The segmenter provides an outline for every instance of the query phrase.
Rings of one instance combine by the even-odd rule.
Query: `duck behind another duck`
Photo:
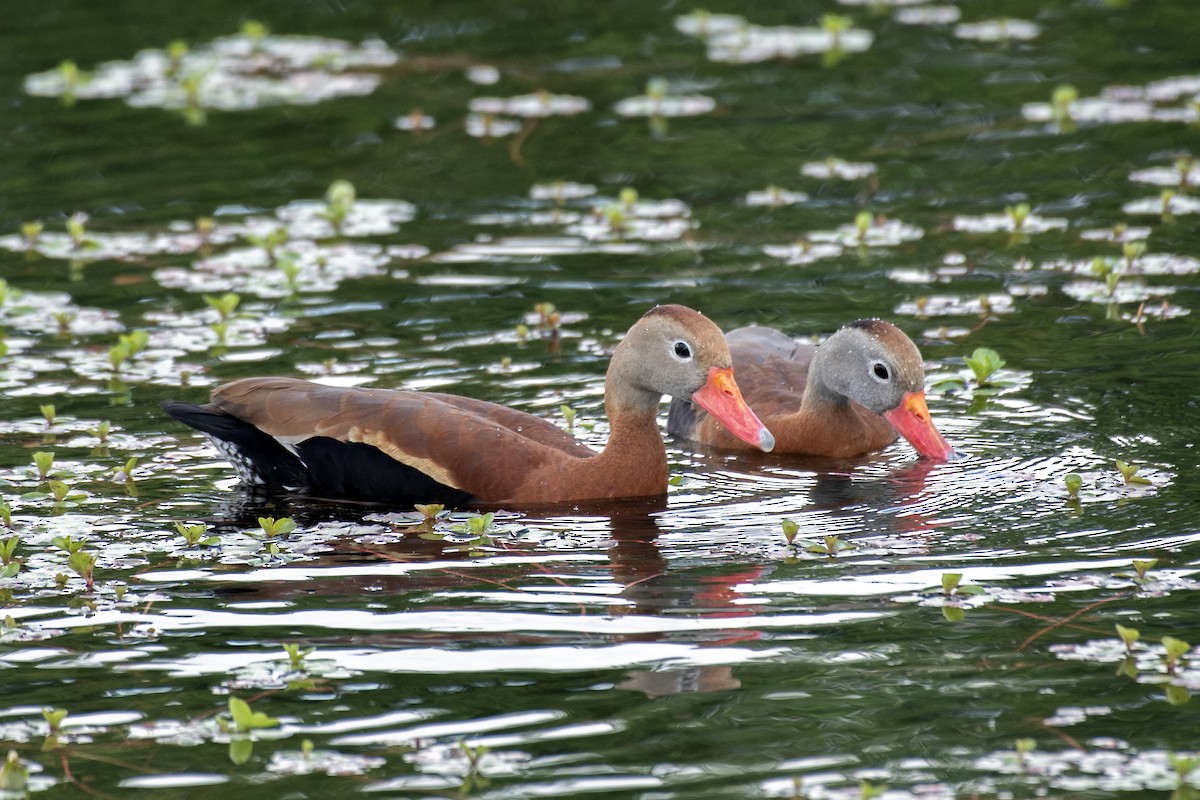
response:
[[[450,506],[554,503],[663,495],[667,491],[668,464],[656,413],[664,394],[686,399],[732,431],[732,436],[766,452],[774,446],[773,437],[746,404],[734,379],[730,353],[719,327],[698,312],[684,306],[666,305],[653,308],[632,326],[613,353],[606,376],[605,407],[611,430],[606,448],[598,454],[549,421],[493,403],[442,393],[335,387],[289,378],[246,378],[216,388],[208,404],[163,403],[167,414],[207,435],[247,483],[322,498],[365,500],[390,504],[443,503]]]
[[[920,353],[910,338],[892,324],[875,318],[851,322],[818,346],[800,343],[772,328],[753,326],[732,330],[726,337],[743,394],[776,437],[775,453],[841,457],[851,457],[882,449],[903,435],[923,457],[936,460],[953,459],[955,452],[933,423],[924,397],[924,373]],[[674,435],[720,448],[745,449],[741,443],[723,431],[706,412],[686,398],[675,398],[671,403],[667,429]]]

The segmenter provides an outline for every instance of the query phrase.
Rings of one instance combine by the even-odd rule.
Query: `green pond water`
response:
[[[710,3],[703,19],[689,5],[627,2],[231,3],[21,3],[0,22],[0,329],[0,495],[12,510],[0,595],[0,754],[13,753],[0,782],[16,797],[456,797],[750,798],[1195,796],[1200,654],[1176,654],[1200,638],[1197,294],[1200,70],[1194,2],[965,0],[956,6]],[[664,504],[499,514],[480,537],[464,511],[420,529],[415,511],[249,497],[214,449],[158,410],[164,399],[202,400],[213,385],[243,375],[290,375],[346,384],[449,391],[512,405],[562,423],[569,404],[582,439],[603,444],[603,369],[622,332],[654,303],[691,304],[727,329],[755,322],[818,338],[861,316],[891,319],[921,346],[933,418],[966,459],[931,465],[904,443],[851,462],[729,456],[667,439],[673,484]],[[691,95],[692,117],[623,116],[616,107],[665,78],[658,110]],[[339,234],[323,215],[335,180],[357,191]],[[1007,362],[982,388],[963,359],[985,346]],[[832,56],[822,14],[852,18]],[[257,517],[294,518],[295,531],[268,538]],[[206,525],[207,546],[188,547],[175,524]],[[206,300],[229,292],[241,300],[226,322]],[[562,314],[556,338],[537,324],[542,302]],[[254,728],[232,697],[278,722]],[[1009,17],[994,42],[975,23]],[[842,177],[831,159],[871,166]],[[1081,476],[1079,499],[1068,498],[1066,474]],[[1127,651],[1115,625],[1141,633]],[[1148,482],[1123,482],[1118,459]],[[237,34],[253,18],[271,34]],[[42,710],[69,712],[54,731]]]

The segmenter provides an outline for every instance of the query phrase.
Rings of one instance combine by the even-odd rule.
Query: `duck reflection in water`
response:
[[[253,584],[241,582],[218,587],[218,594],[236,594],[238,600],[272,600],[303,604],[306,598],[320,598],[325,607],[361,607],[363,597],[376,597],[401,609],[411,605],[405,598],[424,597],[419,611],[511,611],[528,597],[539,613],[550,603],[569,606],[571,593],[579,597],[577,615],[647,619],[646,624],[619,625],[603,638],[612,644],[659,643],[739,651],[764,636],[753,620],[763,612],[763,602],[751,602],[747,588],[764,581],[779,562],[778,555],[696,560],[693,546],[680,532],[690,529],[689,509],[668,510],[664,499],[609,504],[590,516],[550,516],[520,520],[544,536],[524,541],[501,534],[483,558],[450,538],[433,535],[410,515],[367,514],[359,520],[346,504],[330,506],[290,499],[263,506],[260,499],[242,495],[240,506],[226,507],[222,524],[241,530],[256,528],[258,516],[292,516],[304,527],[337,524],[347,531],[321,540],[326,552],[312,552],[298,565],[310,574],[306,581],[271,581],[269,569]],[[853,506],[860,520],[863,504],[885,506],[922,492],[930,462],[918,462],[884,480],[860,480],[847,473],[821,473],[808,494],[814,508],[835,510]],[[684,692],[726,691],[740,687],[733,663],[628,670],[617,686],[653,697]],[[393,650],[461,645],[464,633],[415,629],[309,635],[305,644],[330,649],[347,645]],[[553,646],[564,638],[560,627],[541,633],[533,628],[469,634],[472,645],[499,648]],[[920,527],[919,515],[889,516],[893,525]],[[755,527],[778,528],[778,517],[758,512]],[[562,555],[600,555],[604,561],[552,558]],[[414,565],[416,569],[388,570],[388,561]],[[823,529],[801,531],[806,538],[820,538]],[[733,660],[741,661],[753,652],[737,652]],[[694,620],[696,625],[676,625],[676,620]]]

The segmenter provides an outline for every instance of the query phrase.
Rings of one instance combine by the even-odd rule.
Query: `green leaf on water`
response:
[[[789,545],[792,544],[799,530],[799,524],[795,521],[789,518],[783,518],[781,522],[783,533]]]
[[[1116,623],[1115,628],[1127,650],[1140,639],[1140,632],[1137,628],[1127,627]]]
[[[1137,473],[1140,467],[1121,460],[1116,460],[1116,466],[1121,475],[1126,485],[1150,485],[1152,481],[1142,476],[1138,476]]]
[[[278,725],[278,720],[270,717],[266,713],[253,711],[247,702],[232,695],[227,703],[237,731],[247,731],[260,728],[268,728]]]
[[[976,379],[977,383],[981,386],[987,385],[993,374],[1006,364],[996,351],[985,347],[978,347],[971,356],[965,357],[965,362],[971,369]]]

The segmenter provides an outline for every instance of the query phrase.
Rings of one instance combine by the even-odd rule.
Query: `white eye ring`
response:
[[[672,343],[671,350],[672,356],[677,360],[684,362],[692,360],[693,356],[692,347],[686,342],[682,340],[677,340]]]
[[[871,366],[871,372],[873,377],[878,381],[882,383],[888,383],[891,379],[891,372],[886,364],[877,360]]]

